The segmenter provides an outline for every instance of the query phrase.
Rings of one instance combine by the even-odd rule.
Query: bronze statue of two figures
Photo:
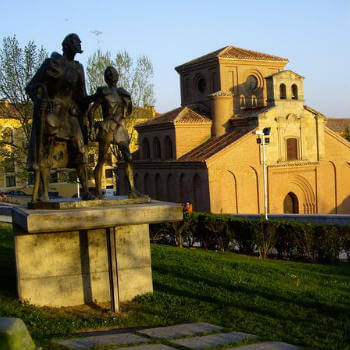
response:
[[[43,62],[41,66],[26,87],[27,92],[34,103],[33,123],[28,158],[28,170],[34,171],[33,203],[40,201],[49,201],[48,188],[51,170],[54,161],[53,152],[57,142],[65,142],[67,151],[65,155],[66,163],[64,167],[69,168],[75,168],[82,187],[82,199],[102,198],[101,181],[103,166],[107,159],[107,155],[111,144],[116,144],[124,159],[126,172],[129,183],[129,197],[134,198],[142,195],[135,189],[134,182],[132,158],[129,148],[129,139],[127,130],[123,125],[123,119],[130,115],[132,108],[131,96],[126,90],[117,87],[118,73],[114,67],[107,67],[104,76],[107,86],[99,87],[94,95],[87,96],[83,66],[74,59],[77,53],[82,53],[80,38],[75,34],[69,34],[62,42],[63,55],[55,52]],[[85,149],[89,141],[99,142],[98,161],[94,173],[96,188],[96,194],[90,193],[88,187],[87,158]],[[94,114],[99,107],[102,109],[103,121],[94,124]]]

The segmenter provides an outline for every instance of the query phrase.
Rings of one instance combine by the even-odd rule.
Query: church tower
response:
[[[250,110],[260,108],[266,106],[266,99],[267,95],[266,84],[264,77],[278,72],[288,63],[287,59],[271,55],[250,50],[243,49],[232,46],[225,47],[176,67],[175,70],[180,74],[181,102],[182,106],[198,104],[205,105],[209,112],[213,123],[212,130],[212,136],[220,136],[226,133],[229,127],[229,120]]]

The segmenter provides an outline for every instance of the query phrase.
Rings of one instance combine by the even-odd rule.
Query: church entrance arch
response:
[[[299,202],[297,197],[293,192],[289,192],[284,199],[283,205],[285,214],[298,214],[299,212]]]

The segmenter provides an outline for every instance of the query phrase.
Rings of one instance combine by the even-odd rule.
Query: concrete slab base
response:
[[[118,310],[121,302],[128,301],[139,295],[153,292],[149,232],[149,223],[166,221],[170,218],[174,221],[182,220],[182,209],[180,205],[158,202],[148,204],[119,205],[115,207],[103,207],[63,210],[32,210],[24,208],[13,208],[13,225],[14,229],[18,295],[21,300],[40,306],[49,306],[56,307],[80,305],[86,303],[100,303],[111,302],[111,310]]]

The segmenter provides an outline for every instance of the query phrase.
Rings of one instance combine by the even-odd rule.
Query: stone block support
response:
[[[21,208],[14,209],[13,219],[17,275],[18,297],[22,300],[36,305],[57,307],[78,305],[86,303],[100,303],[111,302],[113,310],[118,310],[120,302],[128,301],[139,295],[153,292],[149,232],[149,223],[170,220],[175,221],[183,219],[181,206],[173,204],[157,202],[152,204],[133,205],[129,209],[135,213],[129,220],[130,224],[117,225],[121,222],[125,222],[125,218],[118,218],[121,214],[125,214],[126,206],[122,206],[110,208],[97,208],[65,210],[32,210]],[[60,231],[60,227],[67,227],[66,222],[60,224],[60,220],[64,220],[65,212],[68,217],[75,210],[75,219],[80,218],[82,229]],[[106,211],[114,217],[107,219],[109,223],[108,227],[103,227],[103,219]],[[143,206],[148,208],[148,218],[141,214]],[[40,219],[44,224],[47,232],[41,232]],[[91,215],[92,211],[95,223],[84,217]],[[32,224],[33,230],[28,230],[28,222]],[[72,220],[71,225],[76,228],[77,224]],[[40,218],[40,214],[46,215],[46,219]],[[59,221],[55,221],[55,217],[60,217]]]

